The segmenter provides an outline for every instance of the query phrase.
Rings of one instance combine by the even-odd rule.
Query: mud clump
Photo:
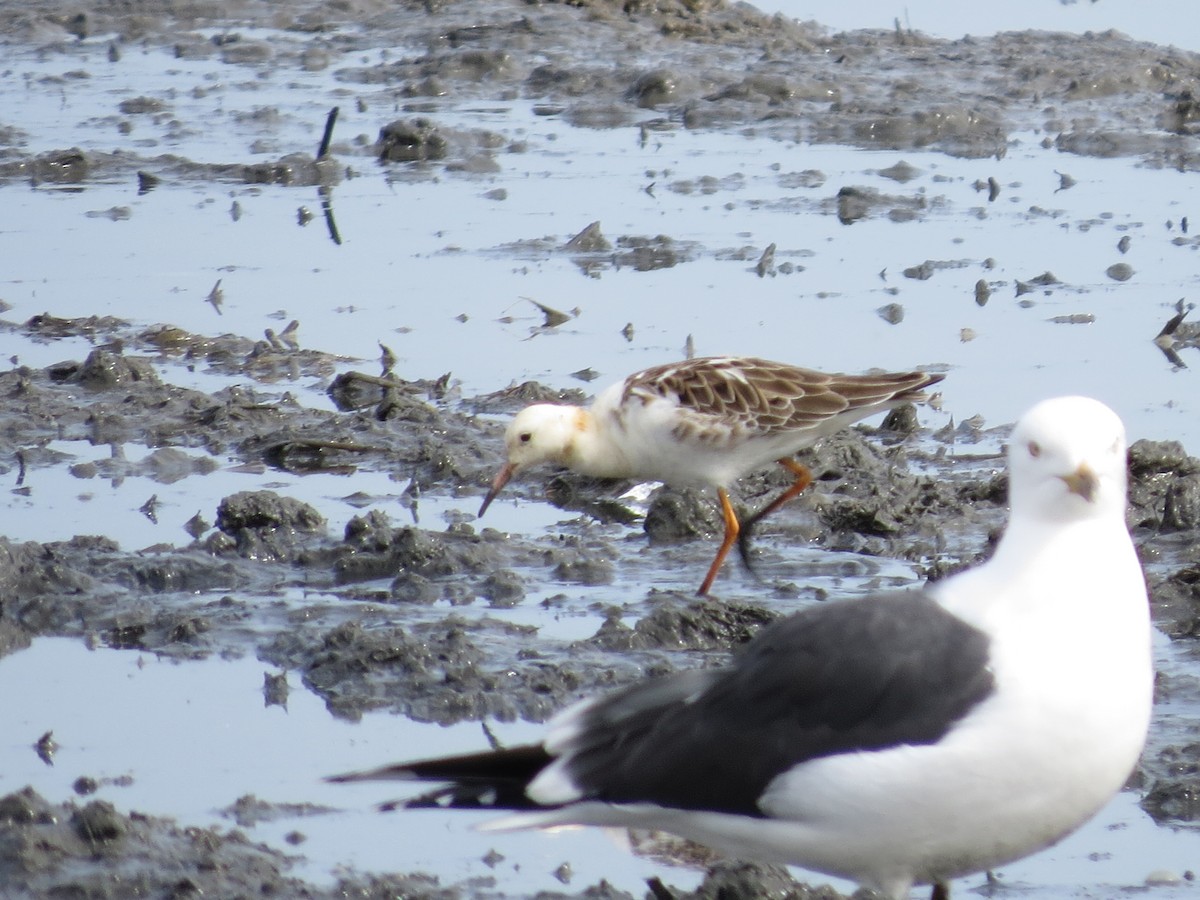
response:
[[[422,118],[418,118],[408,121],[397,121],[381,127],[378,143],[378,154],[382,160],[397,162],[440,160],[446,157],[448,149],[448,142],[432,121]]]
[[[310,506],[290,498],[281,497],[271,491],[246,491],[225,498],[217,508],[216,526],[223,532],[233,535],[246,530],[275,532],[281,530],[290,532],[315,533],[325,526],[325,519]]]
[[[325,526],[325,519],[308,504],[278,495],[270,491],[246,491],[225,498],[217,508],[216,526],[222,534],[210,540],[207,545],[211,551],[220,552],[231,539],[238,554],[249,559],[282,561],[294,559],[303,543],[304,536],[319,534]]]
[[[1138,528],[1151,528],[1167,532],[1193,532],[1200,524],[1200,460],[1189,456],[1178,442],[1137,440],[1131,445],[1129,451],[1131,479],[1129,520]]]
[[[464,895],[459,890],[442,887],[436,878],[424,875],[343,876],[324,890],[286,873],[296,858],[249,840],[241,831],[216,828],[180,828],[169,820],[134,812],[124,816],[106,802],[52,804],[28,788],[0,798],[0,877],[6,900],[36,900],[48,897],[86,897],[90,900],[123,900],[130,897],[281,897],[323,900],[350,897],[404,896],[413,900],[453,900]],[[243,797],[234,811],[250,825],[280,814],[280,810]],[[318,809],[284,809],[289,814],[318,813]]]
[[[644,522],[644,530],[652,543],[671,543],[722,533],[723,523],[719,511],[707,497],[693,489],[667,489],[658,492],[647,511]]]
[[[555,568],[553,572],[555,578],[561,581],[582,585],[594,586],[608,584],[614,580],[615,570],[612,563],[605,559],[580,557],[580,558],[562,560]]]
[[[750,900],[763,897],[777,897],[789,900],[846,900],[845,896],[828,886],[812,887],[795,880],[785,867],[728,860],[720,860],[710,867],[704,879],[694,892],[672,894],[679,900]]]
[[[778,616],[760,606],[710,600],[680,606],[672,603],[660,604],[631,628],[623,624],[617,616],[610,617],[588,643],[608,651],[622,651],[651,649],[729,651],[748,642],[761,627]]]
[[[126,833],[124,822],[111,803],[96,800],[75,811],[71,818],[71,824],[80,838],[95,847],[115,842],[124,837]]]
[[[73,381],[87,387],[99,390],[108,390],[138,382],[145,382],[152,385],[159,385],[159,379],[147,360],[129,358],[98,348],[89,355],[82,366],[72,371],[57,370],[51,372],[51,377],[59,376],[65,381]]]
[[[507,569],[499,569],[486,577],[482,586],[482,594],[493,607],[512,607],[518,605],[525,596],[525,587],[523,579],[514,571]]]
[[[517,645],[533,639],[536,629],[485,619],[472,622],[452,616],[440,621],[406,628],[392,627],[366,629],[350,621],[325,633],[315,647],[309,638],[282,634],[260,651],[262,657],[280,666],[301,670],[306,685],[323,695],[332,713],[355,721],[365,710],[385,707],[419,721],[443,724],[488,717],[508,721],[520,718],[543,721],[596,675],[584,676],[584,666],[543,664],[533,653],[519,666],[496,667],[478,641],[501,639]]]
[[[1200,819],[1200,755],[1194,751],[1175,761],[1175,765],[1188,770],[1188,775],[1155,781],[1139,805],[1159,824],[1175,822],[1191,823]]]
[[[336,563],[337,579],[344,584],[394,576],[393,592],[403,596],[409,589],[406,585],[429,585],[450,580],[463,581],[464,577],[496,569],[503,558],[494,533],[478,535],[468,525],[438,533],[414,527],[392,528],[381,513],[375,511],[365,517],[356,517],[347,524],[345,545],[357,548],[358,552],[340,554]]]
[[[276,184],[294,186],[305,186],[320,185],[328,187],[337,183],[340,179],[337,167],[303,153],[292,153],[272,162],[246,165],[242,171],[242,180],[248,184]]]
[[[29,788],[0,798],[0,880],[5,886],[5,897],[85,896],[102,900],[139,896],[314,896],[301,881],[285,876],[289,858],[265,846],[253,844],[239,833],[197,828],[181,829],[167,821],[138,814],[121,815],[105,801],[93,801],[79,808],[74,803],[50,804]]]
[[[1200,639],[1200,566],[1192,564],[1179,569],[1164,579],[1152,584],[1150,593],[1160,625],[1171,638],[1178,639]]]

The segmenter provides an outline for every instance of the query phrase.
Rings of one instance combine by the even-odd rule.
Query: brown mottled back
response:
[[[626,380],[624,402],[634,396],[676,398],[681,406],[704,416],[722,418],[731,429],[765,435],[816,427],[837,415],[887,404],[923,400],[922,389],[943,380],[941,375],[918,372],[853,375],[831,374],[751,357],[708,357],[661,365],[634,374]]]

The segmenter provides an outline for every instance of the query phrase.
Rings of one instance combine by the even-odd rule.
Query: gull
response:
[[[1087,397],[1043,400],[1019,420],[1008,446],[1010,521],[992,557],[977,567],[919,589],[822,603],[767,625],[726,668],[693,670],[651,679],[606,696],[584,700],[554,717],[542,743],[340,775],[332,780],[417,779],[449,783],[408,804],[513,810],[485,828],[500,830],[576,825],[637,827],[668,831],[740,857],[790,864],[855,881],[891,900],[907,899],[914,884],[934,885],[934,898],[947,898],[951,879],[998,867],[1050,846],[1088,820],[1125,784],[1143,748],[1152,702],[1151,630],[1144,578],[1125,523],[1127,462],[1123,425],[1108,407]]]
[[[513,475],[542,462],[556,463],[584,475],[607,478],[635,478],[678,485],[704,485],[716,487],[724,519],[724,539],[697,593],[706,596],[733,543],[739,539],[743,560],[748,560],[746,538],[755,524],[803,491],[813,480],[810,471],[790,457],[798,451],[860,419],[908,402],[923,400],[922,389],[942,380],[942,375],[914,372],[855,375],[831,374],[751,357],[724,356],[693,359],[644,369],[603,390],[589,407],[538,403],[520,411],[505,433],[507,460],[494,479],[478,513],[481,517]],[[776,461],[795,475],[794,484],[743,523],[739,522],[726,490],[738,477]]]

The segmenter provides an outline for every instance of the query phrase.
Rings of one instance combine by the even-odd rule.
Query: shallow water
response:
[[[475,834],[468,826],[484,817],[433,812],[422,820],[380,815],[372,806],[381,800],[380,786],[329,785],[322,776],[371,765],[402,747],[420,755],[476,747],[484,736],[477,723],[437,727],[379,713],[353,723],[333,717],[314,696],[293,683],[286,706],[264,704],[263,676],[275,670],[253,659],[174,663],[131,651],[84,648],[77,640],[40,639],[29,651],[0,660],[0,680],[9,684],[39,684],[38,692],[4,692],[0,712],[6,724],[5,769],[0,781],[5,793],[30,783],[46,797],[69,797],[76,779],[85,775],[102,783],[96,795],[125,808],[174,817],[188,824],[236,827],[230,807],[247,794],[267,804],[300,804],[295,812],[275,810],[277,818],[245,826],[250,837],[305,856],[296,873],[326,885],[340,866],[370,872],[392,870],[401,856],[405,869],[435,871],[448,882],[478,875],[479,861],[501,838]],[[494,873],[515,890],[537,891],[563,887],[551,873],[568,858],[579,877],[594,882],[614,867],[628,871],[631,881],[652,867],[626,858],[617,845],[579,834],[547,843],[532,834],[504,840],[499,849],[511,862],[499,864]],[[49,730],[59,746],[51,767],[38,758],[31,744]],[[514,742],[532,737],[534,727],[517,723],[492,727],[501,739]],[[292,845],[285,836],[298,829],[305,841]],[[400,784],[396,797],[412,792]]]
[[[403,377],[433,377],[449,371],[468,397],[526,379],[590,391],[637,368],[681,355],[689,338],[698,354],[740,351],[838,371],[927,366],[945,373],[943,412],[922,411],[932,428],[980,414],[988,426],[1009,423],[1038,398],[1061,393],[1091,393],[1119,410],[1133,438],[1173,439],[1200,448],[1200,418],[1192,368],[1175,368],[1151,341],[1196,283],[1196,246],[1175,225],[1195,204],[1195,177],[1120,160],[1073,157],[1038,147],[1038,135],[1025,135],[1003,160],[966,161],[929,153],[869,152],[842,147],[791,145],[720,133],[656,133],[652,148],[638,148],[632,134],[589,131],[537,120],[526,103],[513,103],[500,119],[471,108],[447,114],[528,139],[531,147],[496,176],[393,183],[378,168],[336,188],[335,209],[344,244],[333,245],[319,220],[298,228],[296,206],[314,201],[316,188],[163,185],[139,199],[131,185],[89,185],[81,191],[0,185],[9,225],[0,235],[7,259],[3,297],[15,322],[46,311],[58,316],[118,315],[146,327],[162,321],[203,334],[258,334],[298,318],[301,345],[356,360],[346,366],[371,371],[381,340],[395,351]],[[696,248],[694,260],[652,272],[604,269],[587,276],[567,254],[504,247],[550,235],[560,243],[595,218],[609,235],[662,233]],[[874,173],[903,159],[925,172],[902,192],[924,194],[931,208],[919,221],[901,224],[873,219],[842,226],[826,207],[838,184],[899,187]],[[161,517],[160,540],[179,541],[175,529],[220,490],[211,477],[141,490],[171,497],[178,510]],[[0,352],[34,367],[87,353],[80,340],[36,344],[6,335]],[[165,382],[212,390],[230,379],[163,360],[158,367]],[[301,378],[260,388],[297,393],[305,405],[329,408],[321,381]],[[759,253],[774,241],[777,262],[791,261],[805,270],[760,279],[752,272]],[[33,516],[29,538],[50,536],[35,524],[45,510],[61,529],[57,509],[10,496],[6,503]],[[532,300],[579,315],[547,334]],[[1015,283],[1050,271],[1064,284],[1016,298]],[[786,188],[786,173],[808,169],[826,173],[821,188]],[[151,537],[126,514],[118,537],[123,546],[141,546]],[[124,504],[95,483],[80,487],[105,514]],[[953,263],[922,282],[901,274],[927,259]],[[1103,274],[1116,261],[1129,263],[1137,274],[1121,284]],[[991,204],[972,184],[992,176],[1004,186]],[[128,204],[128,220],[88,217],[88,211]],[[876,310],[894,302],[903,306],[903,322],[889,325]],[[994,286],[987,306],[976,305],[973,285],[982,278]],[[225,299],[220,314],[204,299],[219,278]],[[1069,171],[1078,184],[1061,192],[1056,170]],[[499,184],[509,192],[504,202],[480,198]],[[1094,316],[1088,325],[1050,321],[1061,316]],[[540,150],[527,129],[539,122],[545,130]],[[571,377],[584,368],[598,373],[594,385]],[[554,201],[563,191],[571,195],[570,217]],[[243,208],[239,221],[228,215],[232,196]],[[1127,255],[1115,248],[1125,235],[1133,239]],[[1184,362],[1200,361],[1191,348],[1179,351]],[[318,508],[339,519],[327,496]]]
[[[1135,437],[1176,438],[1200,446],[1190,370],[1176,371],[1151,341],[1195,283],[1195,244],[1174,245],[1179,221],[1195,204],[1194,177],[1125,160],[1072,157],[1039,147],[1040,135],[1022,135],[1003,160],[969,161],[916,152],[875,152],[694,132],[655,134],[645,149],[627,132],[596,132],[538,120],[524,102],[497,111],[447,110],[441,115],[528,141],[527,153],[499,159],[504,170],[495,176],[392,183],[377,169],[335,189],[335,210],[343,245],[332,244],[318,219],[297,231],[296,209],[316,202],[315,188],[165,185],[138,199],[132,185],[92,186],[79,192],[11,185],[0,187],[9,217],[4,295],[17,322],[38,313],[119,315],[149,325],[164,321],[201,333],[255,334],[299,318],[302,345],[362,360],[377,359],[379,339],[395,350],[403,374],[428,376],[451,371],[466,393],[485,392],[528,377],[559,387],[585,386],[570,374],[590,367],[602,385],[644,365],[681,355],[689,335],[698,354],[743,352],[835,370],[929,366],[947,370],[946,407],[962,418],[979,413],[994,425],[1010,421],[1040,396],[1068,392],[1093,393],[1119,410]],[[694,248],[695,260],[657,271],[602,270],[586,275],[568,255],[506,245],[551,236],[559,245],[593,219],[610,235],[664,235]],[[932,208],[918,221],[901,224],[873,219],[842,226],[827,208],[830,196],[846,183],[925,197]],[[769,243],[805,271],[759,279],[752,267]],[[531,300],[579,315],[552,333],[533,332],[543,319]],[[1064,283],[1052,290],[1014,298],[1016,283],[1050,271]],[[28,364],[55,361],[66,348],[11,346],[7,351]],[[903,160],[925,173],[902,188],[874,173]],[[812,168],[825,174],[818,188],[789,189],[786,174]],[[901,274],[927,259],[955,264],[922,282]],[[1120,285],[1104,269],[1119,261],[1133,266],[1135,277]],[[977,307],[972,290],[980,278],[995,285],[987,307]],[[994,203],[972,185],[991,176],[1004,187]],[[875,311],[891,302],[903,305],[903,322],[890,324]],[[129,206],[127,221],[87,216],[116,206]],[[219,315],[205,299],[219,278],[225,299]],[[1091,324],[1058,324],[1051,317],[1093,315]],[[1069,172],[1078,184],[1063,192],[1056,171]],[[509,193],[503,202],[481,197],[499,185]],[[171,381],[197,383],[193,375],[167,371]],[[1115,247],[1128,234],[1133,246],[1124,256]],[[305,393],[305,403],[324,403],[320,394]],[[570,214],[556,201],[569,194]]]
[[[383,815],[374,811],[373,804],[418,793],[404,784],[328,785],[322,775],[373,766],[400,753],[412,757],[478,749],[485,739],[477,723],[443,727],[376,713],[353,723],[333,717],[293,680],[285,707],[264,703],[263,676],[274,669],[251,659],[174,663],[132,651],[86,648],[77,641],[43,637],[29,650],[0,660],[0,684],[38,684],[38,690],[0,693],[0,718],[7,723],[0,792],[30,784],[47,798],[70,797],[75,780],[85,775],[100,783],[96,796],[124,808],[173,817],[188,825],[235,827],[231,806],[247,794],[271,806],[269,819],[242,825],[251,838],[299,855],[293,873],[326,885],[338,869],[428,871],[448,883],[490,873],[509,894],[564,888],[554,871],[567,862],[576,887],[606,879],[620,889],[641,892],[642,879],[655,874],[682,888],[695,883],[698,874],[628,853],[620,832],[568,828],[552,834],[481,834],[471,828],[493,815],[425,810]],[[1093,822],[1055,848],[998,872],[1008,892],[1031,898],[1098,896],[1135,887],[1154,871],[1181,874],[1195,863],[1195,833],[1159,828],[1137,807],[1135,794],[1122,793]],[[524,723],[490,723],[498,740],[513,745],[535,737],[539,728]],[[58,746],[51,766],[39,759],[32,744],[49,730]],[[1194,897],[1191,883],[1154,886],[1153,897]],[[479,864],[491,849],[504,857],[491,868]],[[979,879],[963,879],[956,890],[969,890]]]

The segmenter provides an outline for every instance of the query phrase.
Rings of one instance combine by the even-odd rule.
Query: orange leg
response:
[[[725,534],[721,545],[712,563],[702,584],[697,592],[698,596],[706,596],[733,543],[737,540],[740,530],[740,526],[725,489],[719,487],[718,494],[721,504],[725,525]]]
[[[750,559],[750,540],[754,526],[761,520],[797,496],[813,482],[812,473],[807,467],[790,458],[783,458],[776,461],[797,476],[795,482],[778,497],[743,522],[738,539],[739,554],[746,568],[752,570]]]

